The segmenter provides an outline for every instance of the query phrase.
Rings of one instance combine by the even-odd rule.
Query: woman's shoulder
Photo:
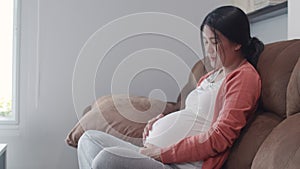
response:
[[[240,90],[245,89],[250,90],[249,86],[250,88],[250,85],[252,89],[256,89],[258,90],[261,86],[261,79],[259,74],[256,70],[249,62],[245,62],[238,68],[226,76],[226,77],[223,84],[226,89],[233,88],[231,87],[242,89]]]
[[[252,78],[255,77],[259,79],[260,79],[259,73],[257,71],[248,61],[245,61],[244,63],[228,75],[227,77],[230,78],[237,76],[238,76],[243,79],[243,78],[252,77]]]
[[[222,85],[223,90],[221,91],[225,93],[230,91],[232,92],[234,91],[240,93],[246,92],[247,93],[251,93],[256,96],[259,96],[261,91],[261,80],[259,75],[255,68],[249,63],[245,63],[235,70],[228,75],[226,77]]]

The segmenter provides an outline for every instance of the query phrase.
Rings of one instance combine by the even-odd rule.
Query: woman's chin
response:
[[[216,64],[214,62],[210,62],[210,66],[214,69],[216,68]]]

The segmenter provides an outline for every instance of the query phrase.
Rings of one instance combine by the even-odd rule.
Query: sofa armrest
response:
[[[286,169],[298,169],[300,165],[300,134],[299,125],[300,127],[300,113],[292,115],[288,117],[284,120],[277,126],[273,130],[268,136],[260,147],[253,161],[251,168],[264,168],[281,169],[285,168]]]

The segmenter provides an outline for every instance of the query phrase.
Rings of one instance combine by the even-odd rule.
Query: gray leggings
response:
[[[108,134],[103,132],[93,130],[89,130],[84,133],[81,137],[78,144],[78,157],[79,165],[80,169],[121,169],[119,168],[126,169],[169,169],[173,168],[169,165],[166,165],[149,157],[139,153],[139,147]]]

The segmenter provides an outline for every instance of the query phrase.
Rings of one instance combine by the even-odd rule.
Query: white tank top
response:
[[[202,132],[206,131],[210,128],[214,112],[214,107],[217,94],[222,82],[224,79],[220,80],[215,83],[210,83],[206,78],[202,83],[187,96],[186,101],[186,108],[182,110],[172,113],[160,119],[154,123],[151,131],[150,131],[145,143],[149,143],[161,147],[166,147],[175,143],[189,136],[196,135]]]

